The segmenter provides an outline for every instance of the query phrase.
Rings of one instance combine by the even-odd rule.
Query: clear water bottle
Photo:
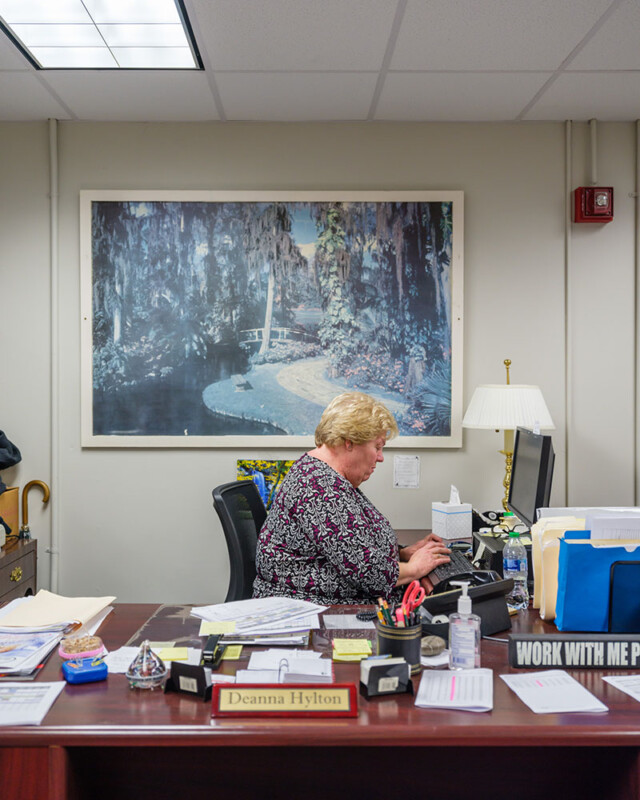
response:
[[[512,609],[526,609],[529,603],[528,580],[528,565],[526,549],[520,541],[519,533],[515,531],[510,531],[508,540],[503,550],[503,578],[513,578],[513,589],[506,597],[507,605]]]

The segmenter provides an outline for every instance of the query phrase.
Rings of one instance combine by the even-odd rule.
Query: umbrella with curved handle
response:
[[[28,520],[28,493],[31,488],[38,485],[43,491],[43,504],[47,503],[50,497],[50,490],[47,484],[40,480],[31,480],[24,486],[22,494],[22,524],[20,528],[20,538],[30,539],[30,530]]]

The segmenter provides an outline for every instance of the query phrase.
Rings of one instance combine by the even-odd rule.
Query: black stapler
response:
[[[225,651],[226,645],[220,643],[222,635],[209,635],[202,651],[201,665],[213,669],[217,669],[219,666]]]

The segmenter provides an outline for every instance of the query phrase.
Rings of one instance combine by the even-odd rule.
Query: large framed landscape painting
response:
[[[463,250],[463,192],[252,192],[82,191],[81,196],[82,334],[82,444],[86,447],[203,447],[308,448],[324,406],[341,391],[360,390],[381,399],[395,415],[400,432],[391,447],[457,447],[461,445]]]

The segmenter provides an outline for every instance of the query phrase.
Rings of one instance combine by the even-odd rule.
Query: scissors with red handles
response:
[[[417,580],[413,580],[408,586],[403,597],[402,603],[402,607],[406,614],[408,615],[414,612],[422,603],[426,594],[424,589]]]

